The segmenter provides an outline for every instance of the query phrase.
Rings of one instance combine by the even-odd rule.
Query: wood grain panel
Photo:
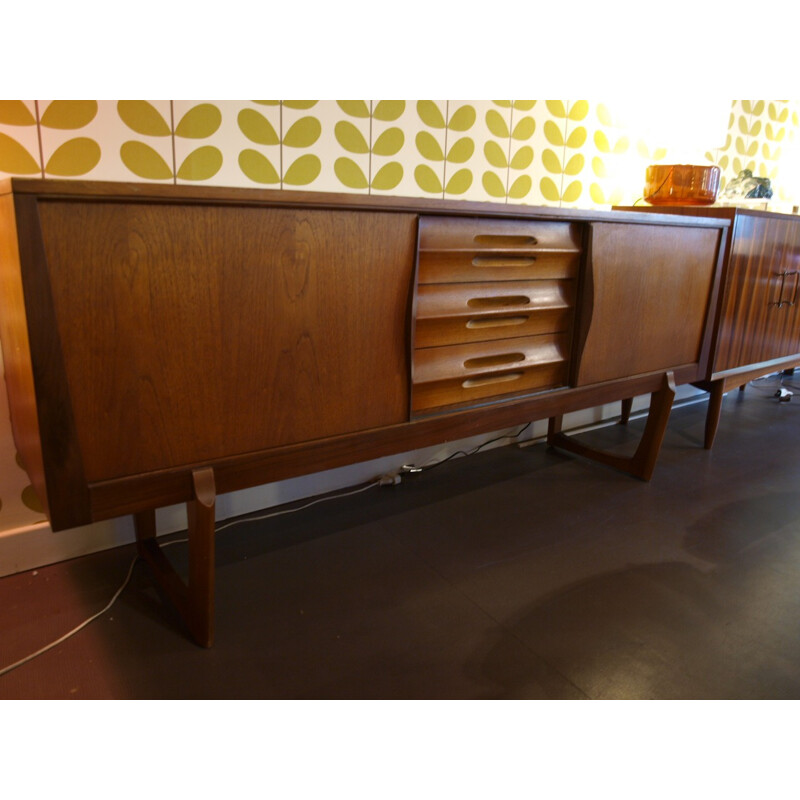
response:
[[[416,350],[414,354],[412,407],[415,412],[439,406],[473,402],[479,399],[547,388],[563,384],[567,375],[569,334],[547,334],[543,335]]]
[[[548,279],[574,279],[579,271],[580,255],[575,253],[541,253],[522,255],[506,253],[489,254],[485,251],[471,250],[462,252],[454,251],[421,251],[419,255],[419,283],[424,284],[459,282],[491,282]]]
[[[48,503],[32,365],[23,290],[13,195],[7,194],[0,197],[0,334],[2,339],[4,375],[9,399],[12,431],[15,444],[36,492],[44,507],[48,510]]]
[[[415,237],[414,215],[170,204],[48,202],[40,205],[57,320],[88,479],[94,481],[185,464],[206,463],[225,456],[398,423],[408,418],[407,312],[410,300]]]
[[[718,230],[630,225],[623,223],[596,223],[591,226],[590,248],[578,341],[580,352],[576,378],[577,386],[658,370],[666,370],[699,362],[712,294],[720,234]]]
[[[416,347],[424,347],[525,336],[543,333],[571,330],[573,316],[575,281],[530,281],[526,282],[511,282],[423,285],[418,288],[415,342]]]
[[[549,250],[568,252],[580,251],[581,233],[578,224],[544,220],[500,220],[447,217],[437,218],[426,217],[420,220],[420,240],[419,245],[421,250],[446,250],[459,249],[522,253]]]
[[[800,219],[792,216],[751,214],[736,212],[728,265],[726,292],[724,296],[713,372],[720,372],[800,353],[800,286]]]

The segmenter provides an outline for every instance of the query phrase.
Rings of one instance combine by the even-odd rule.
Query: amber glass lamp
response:
[[[665,148],[670,155],[670,163],[649,165],[645,173],[644,200],[653,205],[711,205],[717,200],[721,181],[721,169],[711,163],[706,151],[724,146],[730,121],[731,101],[723,98],[689,97],[681,96],[679,100],[652,94],[637,99],[637,107],[632,109],[632,131],[654,148]]]
[[[645,176],[644,199],[652,205],[711,205],[716,201],[720,187],[721,171],[719,167],[714,165],[701,165],[673,164],[669,165],[655,164],[647,167]]]

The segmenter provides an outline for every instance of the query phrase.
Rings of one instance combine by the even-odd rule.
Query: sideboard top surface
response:
[[[719,216],[713,221],[703,214],[692,215],[656,214],[647,211],[564,208],[461,200],[344,193],[333,193],[298,190],[200,186],[161,184],[18,178],[0,179],[0,194],[34,195],[42,199],[83,199],[94,202],[110,201],[175,202],[270,206],[333,208],[352,210],[381,210],[435,215],[551,219],[574,221],[624,221],[632,223],[714,227],[727,224]]]

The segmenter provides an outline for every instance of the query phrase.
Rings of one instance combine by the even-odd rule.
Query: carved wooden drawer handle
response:
[[[524,235],[504,234],[482,235],[478,234],[473,237],[474,243],[481,246],[490,247],[527,246],[535,246],[539,243],[535,236]]]
[[[472,266],[482,268],[489,268],[528,267],[533,266],[536,261],[536,256],[525,256],[503,255],[505,256],[487,257],[483,257],[477,256],[472,259]]]
[[[483,386],[488,384],[508,382],[516,380],[522,377],[523,372],[513,372],[500,375],[473,378],[464,380],[461,385],[465,389]]]
[[[468,320],[465,328],[472,329],[503,327],[525,324],[529,319],[531,315],[517,315],[513,316],[508,316],[488,318],[477,318]]]
[[[483,297],[470,298],[467,302],[468,307],[472,308],[481,309],[502,308],[510,306],[518,306],[530,304],[531,300],[529,296],[523,295],[505,295],[507,296]]]
[[[463,362],[464,367],[468,369],[483,369],[522,362],[526,357],[524,353],[516,352],[481,357],[469,358]]]

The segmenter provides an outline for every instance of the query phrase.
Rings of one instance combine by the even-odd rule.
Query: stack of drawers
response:
[[[568,222],[496,220],[423,216],[420,221],[412,380],[412,413],[416,415],[487,402],[496,398],[541,391],[564,385],[569,381],[569,360],[580,253],[581,230],[577,224]]]

